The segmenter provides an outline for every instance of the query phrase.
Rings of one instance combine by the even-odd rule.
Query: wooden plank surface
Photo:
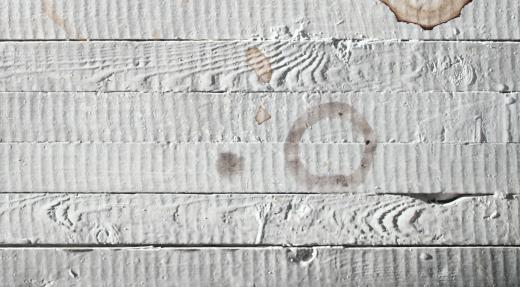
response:
[[[150,0],[146,1],[132,0],[117,2],[98,0],[83,1],[49,0],[36,1],[26,0],[5,0],[0,2],[0,40],[67,39],[207,39],[211,40],[264,38],[268,39],[291,38],[299,39],[304,38],[322,39],[328,38],[429,39],[476,40],[520,40],[520,10],[517,0],[475,0],[464,8],[460,16],[427,32],[417,25],[398,22],[390,9],[379,0],[314,0],[292,1],[260,0],[223,0],[218,2],[203,0],[178,0],[170,1]],[[418,5],[411,1],[411,6]]]
[[[42,249],[0,249],[0,259],[6,263],[1,266],[0,279],[9,286],[167,286],[372,286],[514,286],[518,284],[519,262],[519,248],[380,248],[370,249],[348,248],[316,248],[298,249],[274,248],[262,249],[256,248],[238,249],[234,248],[220,249],[209,248],[195,249],[162,248],[158,249],[60,249],[56,248]]]
[[[423,143],[411,144],[337,143],[331,144],[243,143],[237,142],[220,144],[208,143],[194,144],[116,143],[32,143],[0,144],[0,192],[152,192],[191,193],[303,193],[321,192],[406,193],[506,194],[519,192],[520,180],[519,172],[520,144],[437,144]]]
[[[194,0],[150,1],[0,0],[0,261],[0,286],[475,286],[519,286],[520,259],[520,7],[516,0],[433,1],[397,0]]]
[[[2,228],[0,243],[22,245],[44,245],[48,244],[87,245],[105,244],[116,245],[143,245],[160,244],[189,246],[218,245],[252,246],[257,245],[353,245],[357,246],[380,245],[520,245],[520,198],[516,196],[501,197],[497,196],[461,197],[446,195],[437,198],[445,200],[428,202],[427,198],[392,195],[289,195],[216,195],[124,194],[6,194],[0,195],[0,224]]]
[[[306,143],[364,143],[365,139],[351,119],[362,118],[373,131],[377,143],[520,143],[519,95],[515,93],[472,92],[448,93],[431,92],[418,94],[413,92],[399,93],[372,92],[352,93],[157,93],[115,92],[111,93],[77,92],[7,92],[0,94],[0,143],[78,143],[222,143],[239,141],[243,143],[284,143],[296,121],[317,107],[331,103],[339,107],[349,105],[354,113],[330,114],[331,109],[323,109],[323,119],[307,129],[299,142]],[[263,116],[263,121],[258,121],[258,116]]]
[[[287,91],[343,91],[391,92],[402,91],[424,92],[429,91],[479,91],[512,92],[520,91],[520,43],[513,42],[382,41],[373,39],[360,41],[222,41],[96,42],[0,42],[0,91],[203,91],[212,92],[233,91],[256,92]]]

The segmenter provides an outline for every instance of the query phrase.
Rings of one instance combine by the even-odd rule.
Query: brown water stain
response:
[[[373,158],[377,146],[375,135],[372,129],[363,116],[358,113],[348,104],[339,102],[332,102],[319,105],[310,109],[293,123],[288,135],[284,146],[284,150],[286,165],[290,172],[302,181],[309,186],[314,185],[318,186],[331,185],[338,185],[351,188],[362,183],[365,179],[372,166]],[[299,153],[300,147],[299,143],[306,130],[322,120],[328,118],[333,118],[335,117],[344,117],[350,119],[353,128],[361,132],[364,138],[365,145],[360,165],[348,175],[329,175],[323,176],[312,174],[306,169],[304,164],[299,157]]]
[[[244,167],[243,158],[233,153],[227,152],[223,152],[225,153],[220,153],[217,162],[217,170],[220,175],[225,176],[231,176],[241,172],[242,171]]]
[[[152,38],[155,39],[161,39],[162,37],[160,32],[156,30],[154,30],[152,34]]]
[[[246,50],[246,61],[248,65],[252,67],[256,74],[260,82],[265,83],[269,83],[272,77],[272,68],[268,57],[263,54],[259,49],[255,47],[251,47]]]
[[[271,117],[271,116],[265,108],[263,104],[259,106],[259,107],[256,114],[255,119],[258,125],[260,125],[265,122],[272,118]]]
[[[380,0],[385,4],[386,4],[395,15],[398,21],[403,22],[416,24],[427,30],[431,30],[436,26],[447,22],[455,18],[459,17],[463,8],[473,0],[439,0],[435,1],[429,0]]]
[[[80,35],[75,29],[70,27],[64,19],[56,13],[54,6],[54,4],[52,0],[42,0],[43,11],[46,16],[54,22],[54,24],[61,28],[66,34],[68,39],[78,39],[82,41],[87,41],[87,38]]]

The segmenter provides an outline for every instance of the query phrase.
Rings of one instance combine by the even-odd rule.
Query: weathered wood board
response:
[[[109,93],[79,92],[0,92],[0,143],[179,143],[189,144],[238,142],[245,143],[284,143],[296,121],[318,106],[330,103],[339,106],[348,104],[354,113],[330,114],[331,109],[323,109],[323,119],[306,130],[299,142],[305,143],[362,143],[366,141],[351,120],[356,117],[363,118],[372,130],[377,143],[511,143],[520,143],[520,102],[518,93],[468,92],[451,93],[443,92],[409,92],[397,93],[377,92],[343,93],[161,93],[113,92]],[[258,121],[261,111],[262,121]]]
[[[514,0],[151,0],[145,1],[0,0],[0,286],[520,286],[520,100],[520,5]]]
[[[161,194],[5,194],[0,195],[0,243],[22,246],[55,245],[161,245],[190,246],[217,245],[236,246],[274,245],[280,246],[341,245],[367,246],[404,245],[520,245],[520,198],[516,196],[503,197],[489,196],[452,197],[437,203],[424,201],[427,197],[423,199],[396,195],[289,195],[203,195],[185,194],[181,195]]]
[[[0,260],[6,263],[1,265],[0,280],[8,286],[196,286],[469,286],[517,286],[519,269],[519,248],[479,248],[292,248],[194,248],[190,249],[170,248],[71,249],[49,248],[0,249]]]
[[[423,30],[419,25],[398,22],[393,12],[379,0],[311,0],[289,1],[265,0],[223,0],[219,1],[197,0],[175,0],[169,1],[153,0],[141,1],[137,0],[113,1],[94,0],[84,1],[52,0],[5,0],[0,2],[0,40],[44,40],[67,39],[89,40],[102,39],[125,39],[146,40],[169,39],[207,39],[211,40],[234,39],[278,39],[282,38],[307,39],[339,38],[414,39],[486,40],[520,40],[520,10],[517,0],[476,0],[466,6],[459,17],[436,27],[431,31]]]
[[[188,193],[314,193],[318,192],[405,193],[511,194],[519,192],[520,180],[520,144],[432,144],[428,143],[406,144],[378,144],[352,143],[318,144],[299,144],[296,151],[293,144],[275,143],[236,143],[220,144],[206,143],[197,144],[149,143],[30,143],[0,144],[0,191],[5,192],[153,192]]]
[[[427,91],[477,91],[520,92],[520,43],[516,42],[385,41],[369,39],[361,41],[188,41],[129,42],[111,41],[79,42],[0,42],[0,91],[196,91],[218,92],[227,91],[262,92],[282,91],[322,91],[343,92],[356,91],[379,92],[413,91],[419,93]]]

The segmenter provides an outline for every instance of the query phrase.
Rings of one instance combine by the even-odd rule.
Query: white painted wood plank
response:
[[[386,245],[520,245],[520,198],[516,196],[504,197],[488,196],[452,198],[444,203],[430,203],[412,197],[396,195],[348,195],[344,194],[296,195],[207,195],[179,194],[0,194],[0,224],[2,228],[0,235],[0,244],[58,244],[62,245],[125,244],[210,245]]]
[[[7,42],[0,43],[0,91],[234,91],[257,92],[286,91],[361,91],[380,92],[411,91],[415,92],[436,91],[484,91],[507,92],[520,91],[520,43],[503,42],[497,43],[467,42],[426,42],[368,41],[359,42],[345,41],[222,41],[110,42],[30,42],[17,43]]]
[[[516,144],[442,144],[422,143],[412,144],[340,143],[336,144],[318,143],[301,144],[281,143],[237,143],[168,143],[34,143],[0,144],[0,191],[5,192],[130,192],[235,193],[348,192],[377,193],[458,193],[462,194],[503,193],[518,193],[520,184],[519,170],[520,146]]]
[[[214,248],[182,249],[178,248],[142,249],[62,249],[58,248],[38,249],[0,249],[1,268],[0,279],[8,286],[44,285],[53,286],[238,286],[497,286],[518,286],[519,260],[519,248],[385,248],[367,249],[339,248],[302,248],[298,249],[280,248],[234,248],[218,249]]]
[[[317,107],[331,102],[338,106],[348,104],[355,113],[365,120],[374,133],[377,143],[416,143],[420,142],[437,143],[520,143],[519,95],[495,93],[356,93],[135,93],[95,93],[91,92],[57,93],[30,92],[20,93],[0,93],[0,143],[24,143],[28,142],[53,143],[59,142],[120,143],[220,143],[240,141],[246,143],[285,142],[294,123]],[[342,117],[335,113],[329,118],[325,118],[306,130],[300,142],[307,143],[343,143],[350,142],[365,143],[363,135],[351,121],[351,116],[346,111]],[[266,119],[260,125],[256,118],[261,109]]]
[[[379,0],[314,0],[292,1],[262,0],[223,0],[219,2],[203,0],[175,0],[171,1],[151,0],[146,1],[132,0],[117,2],[98,0],[81,1],[59,0],[5,0],[0,2],[0,40],[27,39],[239,39],[264,38],[268,39],[287,38],[310,38],[314,39],[333,38],[426,39],[447,39],[498,40],[520,39],[520,9],[516,0],[475,0],[464,8],[460,17],[438,26],[431,31],[426,31],[414,24],[398,22],[390,9]]]

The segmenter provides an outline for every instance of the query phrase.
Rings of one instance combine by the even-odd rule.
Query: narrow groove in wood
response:
[[[288,250],[302,248],[300,249],[311,248],[338,248],[347,250],[358,249],[363,249],[367,250],[376,249],[394,249],[427,248],[458,249],[493,248],[499,249],[502,248],[520,248],[518,244],[505,245],[497,244],[485,244],[487,245],[475,244],[460,245],[454,244],[447,245],[437,244],[412,244],[400,245],[390,244],[365,246],[367,245],[331,244],[312,244],[290,245],[260,244],[6,244],[0,243],[0,250],[15,250],[19,249],[30,250],[61,249],[70,249],[70,252],[89,252],[93,250],[110,250],[117,249],[150,251],[155,250],[198,250],[211,249],[215,250],[224,249],[283,249]]]

